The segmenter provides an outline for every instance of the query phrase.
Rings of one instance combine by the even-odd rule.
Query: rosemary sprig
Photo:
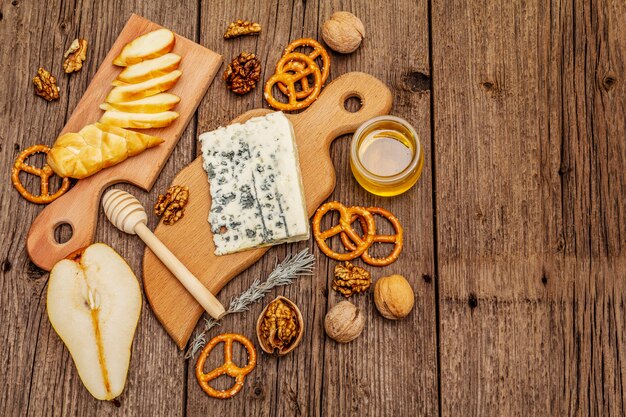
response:
[[[228,309],[225,314],[240,313],[248,310],[252,304],[258,302],[270,291],[275,287],[287,285],[292,283],[294,279],[304,275],[312,275],[314,267],[315,258],[306,248],[294,256],[288,255],[281,263],[277,264],[275,268],[263,283],[257,278],[249,288],[238,296],[231,299]],[[206,333],[216,325],[220,325],[219,321],[212,318],[204,318],[205,324],[204,329],[196,334],[185,355],[186,359],[195,357],[195,354],[206,345]]]

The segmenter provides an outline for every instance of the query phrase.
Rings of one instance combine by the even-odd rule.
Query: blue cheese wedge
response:
[[[212,201],[208,220],[213,234],[216,255],[222,255],[275,244],[309,239],[309,225],[294,133],[291,123],[282,112],[274,112],[262,117],[253,118],[242,124],[237,123],[200,135],[204,168],[207,173]]]

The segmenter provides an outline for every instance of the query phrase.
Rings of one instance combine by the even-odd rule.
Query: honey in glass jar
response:
[[[420,177],[423,165],[423,155],[420,142],[415,130],[406,120],[393,116],[386,115],[370,119],[359,127],[352,138],[350,158],[352,171],[355,178],[363,188],[372,193],[381,196],[394,196],[403,193],[412,187]]]

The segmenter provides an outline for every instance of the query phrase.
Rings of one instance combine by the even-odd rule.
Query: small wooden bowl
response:
[[[264,352],[271,354],[275,354],[278,356],[283,356],[294,350],[300,344],[304,331],[304,321],[300,310],[297,305],[287,298],[282,296],[279,296],[270,302],[262,311],[258,318],[256,328],[257,337],[261,348]],[[270,305],[276,300],[280,300],[289,306],[296,313],[297,329],[298,334],[288,347],[281,350],[277,350],[268,345],[261,335],[261,328],[263,319]]]

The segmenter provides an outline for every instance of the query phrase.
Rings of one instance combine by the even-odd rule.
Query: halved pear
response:
[[[174,33],[169,30],[163,28],[148,33],[138,37],[124,46],[120,54],[114,59],[113,64],[119,66],[126,66],[141,62],[141,61],[158,57],[170,52],[173,48],[175,43],[175,38]]]
[[[99,121],[102,123],[124,128],[131,128],[144,129],[164,127],[169,126],[180,115],[176,112],[168,111],[157,113],[130,113],[118,111],[106,111]]]
[[[51,324],[70,352],[81,380],[87,389],[98,400],[112,400],[119,396],[124,389],[129,367],[133,339],[141,311],[142,298],[137,278],[124,259],[106,244],[96,243],[57,263],[51,270],[47,293],[47,312]]]
[[[119,74],[116,81],[130,84],[142,82],[150,79],[164,75],[175,70],[179,67],[181,60],[181,56],[173,53],[169,53],[159,57],[128,66]]]
[[[161,93],[156,95],[133,101],[117,103],[104,103],[100,104],[100,108],[105,111],[112,110],[117,110],[126,112],[147,113],[155,113],[169,110],[175,107],[180,101],[180,97],[169,93]]]
[[[159,145],[165,141],[161,138],[134,131],[111,125],[96,122],[95,125],[100,130],[123,137],[126,141],[127,152],[129,157],[136,155],[147,149]]]
[[[174,86],[182,74],[178,69],[162,76],[145,81],[140,83],[114,87],[107,96],[105,101],[109,103],[118,103],[138,100],[147,97],[155,95],[168,90]]]

